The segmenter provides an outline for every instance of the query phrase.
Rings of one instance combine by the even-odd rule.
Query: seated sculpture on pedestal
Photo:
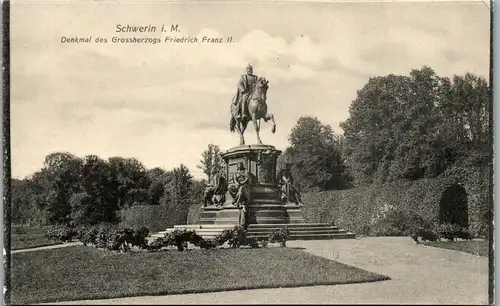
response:
[[[281,198],[285,203],[290,202],[303,207],[303,203],[301,199],[300,193],[297,188],[293,187],[293,176],[292,176],[289,168],[288,167],[285,169],[280,171],[277,176],[277,183],[281,194]]]
[[[225,177],[219,173],[212,171],[211,178],[212,176],[212,180],[205,190],[204,195],[204,200],[203,207],[206,207],[208,205],[212,205],[219,206],[223,205],[226,199],[226,193],[228,189],[227,181]]]
[[[247,222],[246,221],[246,214],[247,210],[246,206],[250,198],[249,189],[247,185],[250,183],[250,175],[246,169],[241,161],[237,166],[237,170],[234,174],[228,188],[230,194],[233,198],[233,204],[240,208],[239,221],[239,225],[245,227]]]
[[[241,161],[237,167],[236,171],[233,175],[231,182],[228,189],[230,194],[233,198],[233,203],[235,206],[239,206],[249,200],[249,191],[247,187],[250,180],[250,175],[246,169],[245,169],[244,165]]]

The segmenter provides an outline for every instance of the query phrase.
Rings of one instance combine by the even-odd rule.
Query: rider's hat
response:
[[[248,68],[253,69],[252,65],[250,64],[248,64],[246,68],[246,69],[250,69]]]

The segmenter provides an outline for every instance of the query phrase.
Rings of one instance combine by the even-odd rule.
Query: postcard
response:
[[[6,304],[480,304],[493,302],[492,60],[491,3],[486,1],[400,1],[13,1],[4,4],[4,101],[4,158]]]

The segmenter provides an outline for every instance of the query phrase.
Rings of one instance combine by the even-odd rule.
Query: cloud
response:
[[[202,121],[194,123],[192,127],[194,130],[203,129],[214,129],[226,131],[229,131],[229,121],[225,122],[224,121],[224,120],[217,121],[211,120],[213,121]]]
[[[254,6],[226,3],[222,5],[150,3],[120,5],[84,2],[71,4],[14,4],[11,16],[11,106],[13,175],[26,175],[41,167],[45,155],[56,150],[69,151],[81,156],[85,154],[138,157],[147,167],[160,166],[168,169],[184,162],[195,173],[200,154],[209,143],[219,144],[223,150],[238,145],[238,135],[228,132],[229,107],[239,77],[248,63],[252,63],[256,74],[269,79],[268,108],[276,116],[277,134],[270,134],[270,124],[262,124],[261,136],[264,141],[283,149],[287,144],[287,135],[300,116],[315,116],[339,132],[338,123],[348,118],[349,105],[369,77],[391,73],[407,74],[411,70],[428,64],[440,74],[448,76],[468,71],[484,76],[488,75],[489,55],[488,12],[481,3],[476,6],[461,4],[432,5],[404,4],[353,4],[319,5],[274,4]],[[182,30],[178,36],[221,37],[233,36],[234,42],[229,44],[77,44],[60,44],[60,35],[119,36],[114,31],[116,22],[161,24],[169,22],[180,23]],[[255,142],[255,132],[250,124],[246,134],[248,143]],[[153,33],[154,37],[164,38],[175,33]],[[208,15],[202,8],[212,8]]]
[[[178,83],[176,86],[178,91],[198,91],[208,93],[229,94],[235,92],[235,86],[229,86],[236,82],[227,78],[222,78],[215,76],[208,76],[206,77],[195,77],[184,80]]]

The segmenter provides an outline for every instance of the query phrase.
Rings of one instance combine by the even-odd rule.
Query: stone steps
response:
[[[309,228],[314,227],[325,227],[329,228],[332,227],[336,227],[326,223],[298,223],[296,224],[250,224],[248,227],[249,230],[256,228],[285,228],[285,227],[289,229],[296,228],[305,227]]]
[[[293,234],[292,233],[288,240],[320,240],[341,239],[354,239],[355,235],[351,233],[344,232],[342,233],[338,233],[320,234],[312,232],[312,233],[297,234]],[[267,238],[267,235],[257,236],[248,235],[251,237],[264,239]]]
[[[264,239],[268,237],[269,234],[275,230],[286,228],[290,231],[290,240],[307,240],[340,239],[350,239],[355,238],[355,234],[346,231],[336,226],[332,226],[325,223],[313,223],[309,224],[305,223],[299,223],[295,224],[252,224],[247,228],[248,236],[251,237]],[[211,239],[221,234],[224,230],[233,228],[235,224],[208,224],[206,225],[178,225],[164,231],[151,235],[152,238],[163,237],[164,234],[172,231],[175,229],[183,229],[183,228],[196,231],[199,235],[206,239]]]

